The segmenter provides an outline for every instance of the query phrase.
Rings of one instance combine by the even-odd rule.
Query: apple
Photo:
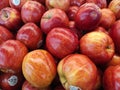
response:
[[[54,28],[47,34],[46,39],[46,46],[49,52],[51,52],[53,55],[54,56],[61,59],[62,58],[68,55],[69,54],[73,53],[77,48],[78,46],[78,38],[75,33],[72,33],[70,29],[66,28],[57,27],[55,28]]]
[[[17,31],[22,25],[22,21],[21,17],[20,12],[13,8],[9,7],[6,7],[0,10],[0,25],[4,26],[10,30],[13,31]]]
[[[58,64],[57,69],[61,83],[65,89],[66,90],[93,90],[97,81],[97,68],[93,62],[85,55],[81,54],[69,54],[69,55],[65,57],[61,60],[60,61]]]
[[[111,37],[107,34],[103,32],[93,31],[91,32],[90,32],[81,37],[80,42],[80,52],[83,54],[87,55],[95,64],[99,65],[103,65],[109,62],[112,58],[115,52],[114,43]]]
[[[0,44],[1,44],[5,41],[10,39],[14,39],[14,36],[12,32],[11,32],[6,28],[0,25]]]
[[[104,27],[107,31],[113,24],[116,20],[116,17],[114,13],[108,8],[103,8],[102,10],[101,8],[102,16],[100,22],[100,26]]]
[[[24,81],[24,78],[22,73],[18,73],[14,74],[10,73],[2,73],[0,76],[0,88],[3,90],[21,90],[21,87]]]
[[[115,49],[116,53],[119,53],[120,55],[120,20],[116,20],[112,26],[111,27],[109,31],[109,34],[113,40],[115,45]]]
[[[68,27],[69,23],[69,20],[67,15],[64,11],[60,9],[55,8],[53,9],[47,10],[43,15],[41,19],[40,26],[42,31],[46,34],[52,29],[56,27]]]
[[[10,73],[16,73],[21,71],[22,69],[22,62],[24,57],[28,52],[28,50],[26,46],[21,42],[17,40],[8,40],[4,42],[0,45],[0,70],[7,73],[9,72]]]
[[[93,3],[86,3],[80,6],[78,11],[77,12],[75,16],[75,21],[76,27],[80,30],[87,31],[91,31],[98,26],[99,23],[102,15],[100,8],[95,4]]]
[[[1,0],[0,3],[0,10],[6,7],[9,7],[9,0]]]
[[[76,14],[79,9],[79,7],[77,6],[70,6],[66,12],[69,19],[70,20],[74,21],[75,17]]]
[[[24,24],[18,31],[16,37],[16,39],[22,42],[31,50],[37,49],[40,48],[43,42],[43,34],[40,28],[35,24],[31,22]]]
[[[27,56],[26,54],[23,60],[22,67],[22,71],[25,78],[31,85],[37,88],[41,89],[49,87],[49,86],[52,82],[55,77],[57,72],[56,68],[56,64],[55,60],[51,54],[47,51],[42,49],[36,49],[38,50],[34,50],[27,53]]]
[[[104,90],[119,90],[120,88],[119,83],[120,85],[120,75],[119,77],[120,73],[120,65],[115,65],[117,66],[109,66],[105,71],[103,75],[103,84]]]
[[[22,6],[21,11],[21,16],[24,23],[31,22],[38,24],[39,23],[42,16],[45,11],[45,7],[40,3],[36,1],[28,1]]]
[[[110,34],[108,32],[104,27],[98,26],[98,27],[94,29],[94,31],[103,32],[107,34]]]
[[[87,0],[70,0],[70,6],[78,6],[78,7],[87,2],[85,1]]]
[[[86,0],[86,3],[94,3],[100,7],[101,8],[107,8],[107,0]]]
[[[58,0],[46,0],[45,4],[48,9],[57,8],[61,9],[61,10],[65,11],[69,8],[70,4],[70,0],[60,0],[62,1]]]
[[[120,19],[120,0],[113,0],[109,3],[108,8],[113,11],[117,19]]]

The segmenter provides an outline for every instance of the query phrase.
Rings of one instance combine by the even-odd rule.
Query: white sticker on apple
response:
[[[69,86],[69,89],[72,90],[82,90],[82,89],[76,86],[71,86],[73,85]]]
[[[10,86],[14,86],[18,83],[18,79],[17,76],[14,75],[12,76],[8,79],[8,82]]]
[[[14,5],[16,5],[16,6],[20,4],[20,0],[12,0]]]

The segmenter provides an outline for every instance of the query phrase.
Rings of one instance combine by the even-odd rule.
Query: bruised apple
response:
[[[21,71],[22,69],[22,62],[24,57],[28,52],[28,50],[25,45],[21,42],[17,40],[8,40],[4,42],[0,45],[0,70],[7,73],[9,72],[12,73],[16,73]]]
[[[87,55],[95,64],[102,65],[107,63],[111,60],[113,56],[115,51],[114,44],[114,43],[111,37],[107,34],[103,32],[93,31],[94,32],[90,32],[84,35],[80,40],[80,52],[83,54]]]
[[[58,58],[62,58],[69,54],[73,53],[77,48],[78,46],[78,38],[76,34],[72,32],[71,31],[70,29],[66,28],[62,28],[56,27],[58,28],[54,28],[47,34],[46,41],[46,46],[49,52],[51,52],[54,56]]]
[[[119,83],[120,85],[120,65],[115,65],[117,66],[109,66],[105,71],[103,75],[103,84],[104,90],[119,90],[120,88]]]
[[[0,10],[4,8],[9,6],[9,0],[0,0]]]
[[[69,24],[69,20],[67,15],[63,10],[54,8],[54,9],[47,10],[43,15],[41,19],[40,26],[42,31],[46,34],[52,29],[56,27],[67,27]]]
[[[41,47],[43,40],[43,34],[40,28],[35,24],[31,22],[24,24],[18,31],[16,37],[16,39],[22,42],[31,50],[38,49],[40,47]]]
[[[15,38],[14,37],[14,35],[6,28],[0,25],[0,44],[1,44],[5,41],[7,40]]]
[[[25,78],[31,85],[37,88],[41,89],[49,87],[49,86],[52,82],[56,75],[56,64],[55,60],[51,54],[47,51],[42,49],[36,49],[38,50],[34,50],[30,52],[24,57],[22,65],[22,71]]]
[[[22,6],[21,11],[21,16],[24,23],[31,22],[38,24],[39,23],[42,16],[45,11],[45,7],[40,3],[36,1],[30,1],[32,0],[28,1]]]
[[[97,27],[100,21],[102,14],[100,9],[96,4],[92,3],[86,3],[80,6],[78,11],[77,12],[75,16],[75,22],[76,26],[79,30],[90,31]]]
[[[86,55],[80,54],[71,54],[65,57],[61,60],[60,61],[58,64],[57,69],[61,83],[65,89],[66,90],[94,90],[95,85],[96,87],[97,77],[97,69],[95,65]]]

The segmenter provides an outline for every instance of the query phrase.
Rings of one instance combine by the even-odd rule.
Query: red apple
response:
[[[115,45],[115,49],[117,49],[114,51],[117,51],[115,52],[120,54],[120,20],[117,20],[111,27],[109,31],[109,34],[113,40]]]
[[[113,0],[109,3],[108,8],[114,12],[117,19],[120,19],[120,0]]]
[[[41,47],[43,40],[43,34],[40,28],[35,24],[31,22],[30,22],[28,23],[27,23],[20,28],[17,33],[16,38],[18,40],[22,42],[31,50],[37,49]]]
[[[107,8],[107,0],[86,0],[87,3],[94,3],[100,7],[101,8]]]
[[[49,52],[50,52],[56,57],[61,59],[62,58],[69,54],[73,53],[77,48],[78,46],[78,36],[77,38],[76,34],[72,33],[70,29],[66,28],[54,28],[47,34],[46,41],[46,45]]]
[[[41,49],[36,49],[38,50],[34,50],[30,52],[25,56],[23,60],[22,67],[23,74],[26,80],[33,86],[40,89],[47,88],[52,82],[56,75],[56,63],[53,57],[48,51]]]
[[[108,30],[116,20],[116,17],[114,13],[108,8],[103,8],[102,10],[101,8],[102,16],[100,22],[100,26],[104,27],[107,31]]]
[[[78,7],[85,3],[87,1],[85,0],[70,0],[70,6],[78,6]]]
[[[25,45],[21,42],[17,40],[8,40],[4,42],[3,42],[0,47],[0,70],[4,72],[8,72],[13,73],[20,72],[22,69],[22,62],[24,57],[28,52],[28,51]]]
[[[113,56],[115,51],[114,48],[114,43],[111,37],[107,34],[103,32],[93,31],[94,32],[90,32],[86,34],[82,37],[81,36],[80,43],[80,52],[83,54],[87,55],[94,63],[98,65],[102,65],[107,63],[111,60]]]
[[[103,32],[107,34],[110,34],[108,32],[104,27],[98,26],[97,29],[96,27],[94,31]]]
[[[6,7],[0,10],[0,25],[2,25],[6,27],[7,28],[12,31],[16,31],[21,27],[22,23],[20,12],[19,13],[16,9],[8,7]]]
[[[90,31],[97,27],[100,21],[101,17],[102,13],[101,15],[101,10],[100,9],[96,4],[92,3],[86,3],[82,5],[81,5],[78,11],[75,16],[75,21],[76,27],[80,30]]]
[[[75,20],[75,16],[77,12],[79,9],[79,7],[77,6],[70,6],[66,12],[69,19],[69,20],[73,20],[74,21]]]
[[[14,8],[20,11],[21,11],[22,6],[28,1],[31,1],[29,0],[9,0],[10,7]]]
[[[41,19],[40,26],[42,31],[46,34],[52,29],[56,27],[68,27],[69,23],[69,21],[68,17],[64,11],[63,10],[54,8],[55,9],[51,9],[45,12],[43,15]]]
[[[45,11],[45,7],[40,3],[36,1],[28,1],[22,6],[21,11],[21,16],[24,23],[31,22],[38,24],[39,23],[42,16]]]
[[[58,0],[46,0],[45,4],[46,2],[46,6],[48,9],[57,8],[58,8],[64,11],[65,11],[69,8],[70,4],[70,0],[60,0],[62,1]]]
[[[6,28],[0,25],[0,44],[1,44],[5,41],[11,39],[15,38],[13,37],[15,36],[11,33],[13,32],[11,32]]]
[[[24,78],[22,73],[13,74],[11,73],[2,73],[0,76],[0,88],[3,90],[21,90],[22,85],[24,81]]]
[[[103,84],[104,90],[120,90],[120,85],[119,87],[120,81],[120,65],[115,65],[117,66],[109,66],[105,71],[103,77]]]
[[[4,8],[9,6],[9,0],[0,0],[0,10]]]
[[[71,54],[65,57],[61,60],[60,61],[57,67],[57,69],[61,83],[64,87],[67,90],[93,90],[97,81],[97,69],[95,65],[86,55],[78,54]]]

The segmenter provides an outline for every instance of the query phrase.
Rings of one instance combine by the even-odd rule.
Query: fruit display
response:
[[[1,0],[0,3],[0,90],[120,90],[120,0]]]

